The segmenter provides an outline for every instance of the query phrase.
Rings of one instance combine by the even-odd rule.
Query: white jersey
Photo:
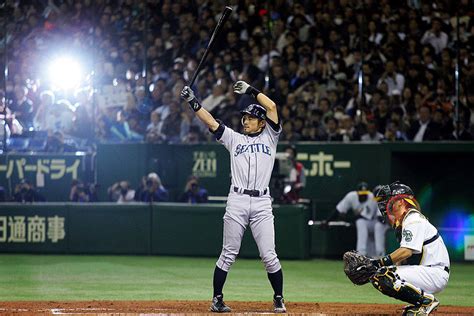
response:
[[[367,200],[361,203],[358,196],[357,191],[352,191],[347,193],[343,199],[337,204],[336,208],[338,212],[344,214],[351,210],[356,214],[354,215],[359,215],[364,218],[370,220],[376,218],[378,211],[377,203],[375,202],[373,194],[369,192]]]
[[[230,153],[231,167],[231,183],[233,187],[237,187],[241,189],[256,190],[264,190],[268,188],[274,164],[278,139],[281,132],[281,127],[279,124],[279,130],[275,131],[268,122],[261,133],[255,136],[250,136],[238,133],[225,126],[222,136],[218,141],[224,145]]]
[[[447,249],[441,236],[434,238],[439,235],[437,229],[421,214],[417,211],[411,211],[404,219],[402,225],[402,235],[400,245],[402,247],[412,249],[414,254],[421,254],[421,262],[418,264],[425,266],[440,266],[449,267],[450,265],[449,255]],[[430,243],[426,242],[432,240]]]

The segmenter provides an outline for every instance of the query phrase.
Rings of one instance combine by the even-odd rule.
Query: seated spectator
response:
[[[20,123],[24,129],[28,129],[33,127],[33,121],[35,109],[32,100],[28,98],[28,88],[23,85],[17,85],[14,89],[15,96],[14,101],[11,105],[10,108],[15,116],[15,117]]]
[[[406,137],[403,132],[399,130],[398,125],[396,122],[389,120],[386,125],[386,127],[384,136],[384,140],[387,141],[391,142],[398,141],[406,141]]]
[[[169,200],[169,195],[168,191],[162,184],[160,177],[155,173],[149,173],[147,177],[142,185],[142,187],[139,192],[139,200],[143,202],[165,202]]]
[[[56,131],[49,137],[48,138],[46,149],[47,152],[60,153],[71,152],[75,152],[76,150],[75,146],[69,144],[65,142],[64,136],[60,131]]]
[[[48,131],[49,136],[55,132],[59,132],[68,134],[73,128],[74,113],[75,109],[68,100],[64,99],[54,103],[54,94],[51,92],[44,92],[41,96],[41,104],[35,117],[35,128],[44,131]]]
[[[16,185],[14,191],[14,195],[13,197],[15,202],[26,203],[26,202],[30,203],[35,202],[44,202],[45,198],[38,192],[30,181],[25,179],[22,179],[19,184]]]
[[[161,119],[161,115],[157,111],[153,111],[150,115],[150,119],[151,121],[146,130],[146,141],[150,143],[160,143],[164,141],[165,140],[165,136],[161,133],[161,129],[163,124],[163,122]]]
[[[110,132],[113,138],[123,141],[138,141],[143,139],[143,136],[133,131],[130,127],[126,117],[121,110],[117,112],[117,117],[116,121],[111,124]]]
[[[208,191],[204,188],[200,187],[199,182],[199,178],[192,175],[188,177],[188,178],[183,195],[181,197],[180,201],[183,202],[192,204],[203,203],[208,203]]]
[[[469,121],[462,117],[459,123],[459,129],[458,131],[454,130],[448,137],[449,140],[464,141],[471,141],[474,139],[473,136],[467,127],[469,126]],[[453,123],[456,124],[456,122]]]
[[[325,132],[326,134],[322,140],[331,142],[334,141],[343,141],[343,137],[340,133],[339,135],[338,124],[338,120],[331,116],[326,118],[325,123]]]
[[[386,83],[388,89],[387,94],[388,96],[392,96],[396,90],[399,94],[404,89],[405,83],[405,78],[401,73],[396,72],[395,65],[394,61],[388,61],[385,67],[385,71],[380,78],[377,84],[379,87],[382,83]]]
[[[198,144],[204,141],[205,139],[201,132],[200,128],[199,127],[195,125],[191,125],[187,134],[183,137],[182,142],[184,144]]]
[[[120,204],[122,203],[133,202],[134,200],[135,194],[135,190],[131,189],[128,181],[121,181],[115,183],[110,187],[108,188],[108,192],[109,200],[113,202],[116,202]]]
[[[361,137],[361,141],[368,142],[379,142],[383,140],[384,139],[384,135],[377,131],[377,125],[375,121],[368,121],[367,124],[367,133],[363,134]]]
[[[411,126],[407,132],[407,136],[409,140],[416,142],[439,140],[441,132],[441,126],[436,123],[431,121],[431,111],[430,107],[423,105],[418,110],[418,120],[411,122]]]
[[[443,49],[447,47],[448,41],[448,35],[442,31],[442,23],[441,19],[437,18],[433,18],[431,22],[432,28],[426,31],[421,39],[421,44],[430,44],[435,50],[436,54],[440,54]]]
[[[347,143],[348,142],[360,140],[360,135],[356,128],[354,126],[354,122],[352,118],[348,115],[343,115],[340,120],[341,123],[339,132],[342,136],[343,140],[343,142]]]
[[[181,123],[181,113],[180,104],[175,101],[171,101],[169,106],[169,112],[168,116],[164,119],[162,127],[162,132],[166,137],[166,141],[170,143],[180,143]]]

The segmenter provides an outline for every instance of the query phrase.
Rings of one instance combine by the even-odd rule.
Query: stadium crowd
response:
[[[179,98],[182,86],[190,80],[225,5],[230,5],[234,10],[194,87],[205,108],[223,119],[228,126],[240,130],[240,116],[237,111],[251,101],[244,96],[239,98],[232,91],[232,82],[242,79],[265,91],[278,103],[283,125],[282,141],[372,142],[389,141],[472,140],[474,128],[474,57],[474,11],[470,0],[421,2],[416,0],[400,1],[349,0],[327,1],[277,1],[270,3],[259,1],[222,1],[118,0],[71,0],[7,1],[2,23],[6,26],[0,41],[2,61],[8,60],[8,79],[0,92],[2,121],[7,123],[0,133],[6,133],[12,145],[19,139],[30,138],[29,146],[37,145],[38,150],[63,152],[87,148],[98,142],[198,143],[212,140],[211,136]],[[89,75],[73,90],[56,89],[45,80],[42,73],[46,61],[61,53],[81,55]],[[456,133],[455,107],[456,93],[455,66],[459,54],[459,133]],[[125,92],[125,103],[117,104],[102,101],[115,88]],[[459,15],[459,41],[457,37],[456,11]]]

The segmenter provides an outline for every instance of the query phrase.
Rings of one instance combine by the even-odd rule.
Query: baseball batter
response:
[[[281,266],[275,250],[274,221],[270,192],[268,187],[274,163],[278,139],[281,131],[281,127],[276,106],[274,102],[264,94],[243,81],[237,81],[233,87],[235,93],[252,95],[260,104],[251,104],[241,112],[244,134],[240,134],[214,119],[210,113],[201,107],[191,88],[184,86],[180,96],[187,101],[195,112],[199,119],[207,125],[218,141],[224,145],[230,153],[231,169],[231,185],[224,217],[223,238],[223,245],[221,254],[216,264],[213,279],[213,286],[214,290],[211,311],[216,312],[230,312],[231,310],[223,301],[223,288],[227,275],[239,252],[242,240],[246,227],[250,226],[254,238],[258,247],[259,254],[265,266],[269,280],[274,291],[273,303],[275,312],[282,313],[286,312],[283,296],[283,276]]]
[[[448,252],[442,238],[435,227],[422,215],[419,205],[415,198],[411,188],[398,182],[382,186],[376,193],[379,209],[387,221],[396,231],[400,244],[400,248],[380,259],[372,262],[379,268],[374,276],[370,280],[374,287],[384,294],[412,304],[405,308],[404,315],[427,315],[437,308],[440,302],[432,295],[439,292],[447,286],[450,270],[450,262]]]

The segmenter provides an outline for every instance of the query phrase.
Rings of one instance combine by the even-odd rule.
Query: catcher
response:
[[[445,288],[448,282],[450,269],[450,262],[448,252],[444,243],[436,228],[422,214],[419,206],[410,187],[399,182],[395,182],[389,185],[383,185],[375,194],[380,212],[395,230],[400,247],[390,254],[378,259],[371,259],[353,251],[344,253],[345,273],[354,284],[360,285],[370,282],[378,290],[384,294],[411,304],[405,307],[403,315],[428,315],[439,306],[439,302],[433,294],[440,292]]]

